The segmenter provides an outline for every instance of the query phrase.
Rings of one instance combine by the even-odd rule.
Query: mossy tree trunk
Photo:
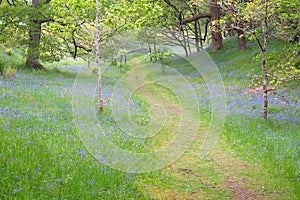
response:
[[[217,0],[211,0],[210,3],[210,11],[211,19],[210,17],[211,23],[211,30],[212,44],[212,48],[214,52],[221,50],[223,47],[223,43],[222,32],[220,26],[219,19],[220,21],[220,8],[218,4],[217,5]]]
[[[32,13],[31,18],[32,16],[31,22],[29,26],[29,41],[27,53],[26,65],[32,68],[37,69],[44,69],[43,65],[39,63],[40,52],[39,51],[41,37],[42,27],[42,23],[50,21],[52,21],[52,19],[46,19],[48,20],[40,19],[43,17],[39,8],[43,5],[41,4],[50,3],[51,0],[32,0]]]

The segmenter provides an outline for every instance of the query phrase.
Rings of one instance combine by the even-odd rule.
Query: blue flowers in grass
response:
[[[80,156],[81,160],[83,160],[86,156],[86,151],[83,149],[78,149],[78,153]]]
[[[23,187],[21,185],[18,189],[14,189],[13,194],[17,194],[15,193],[19,192],[23,190]]]

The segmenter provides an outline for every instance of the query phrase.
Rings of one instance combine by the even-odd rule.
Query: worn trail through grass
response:
[[[273,185],[280,185],[280,180],[267,173],[259,164],[246,162],[239,159],[226,146],[222,138],[218,142],[210,154],[203,159],[199,159],[199,151],[201,147],[207,126],[209,122],[209,118],[205,119],[201,119],[202,126],[199,128],[193,143],[180,159],[177,160],[163,170],[162,175],[159,180],[156,176],[152,177],[151,173],[140,181],[141,186],[147,185],[147,189],[152,197],[160,199],[289,199],[288,195],[289,191],[284,188],[277,187],[275,190]],[[176,131],[175,127],[180,124],[181,109],[179,103],[175,101],[172,93],[169,93],[159,85],[151,84],[138,89],[135,92],[138,96],[146,101],[149,105],[156,104],[162,104],[167,112],[167,119],[164,127],[161,133],[166,136],[170,132]],[[136,57],[130,60],[130,70],[138,66],[139,74],[129,74],[126,78],[129,84],[129,87],[134,88],[144,82],[151,81],[151,73],[142,57]],[[161,142],[162,146],[168,142],[169,137],[163,137]]]

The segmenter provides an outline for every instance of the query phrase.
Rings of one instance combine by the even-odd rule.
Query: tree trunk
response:
[[[29,44],[27,54],[26,65],[32,68],[37,69],[44,69],[43,65],[42,65],[38,62],[39,56],[39,48],[41,36],[41,32],[42,28],[41,29],[41,24],[40,20],[36,19],[32,19],[31,22],[29,29]],[[32,2],[33,16],[36,17],[37,13],[38,3],[39,5],[39,0],[32,0]]]
[[[150,54],[152,52],[151,47],[149,42],[147,42],[149,51]]]
[[[268,118],[268,74],[266,62],[267,62],[266,58],[267,50],[268,30],[267,15],[264,18],[262,26],[262,29],[264,42],[262,50],[262,63],[263,81],[263,94],[264,104],[263,113],[263,117],[266,121]],[[265,7],[266,11],[266,15],[267,13],[267,6]]]
[[[100,51],[100,44],[99,44],[101,37],[100,39],[99,28],[99,0],[96,0],[96,42],[96,63],[98,79],[98,88],[99,106],[99,112],[102,113],[104,112],[104,104],[102,88],[102,78],[101,69],[99,53]]]
[[[88,68],[90,68],[90,53],[88,53],[87,58]]]
[[[186,44],[185,44],[182,46],[185,52],[185,56],[188,57],[189,57],[188,49],[187,48]]]
[[[203,49],[203,44],[202,33],[201,26],[199,21],[197,21],[198,32],[199,38],[200,47],[201,49],[199,50]]]
[[[263,96],[264,102],[263,113],[263,117],[266,121],[268,117],[268,78],[267,74],[266,59],[266,51],[263,51],[262,54],[262,62],[263,78]]]
[[[190,56],[192,53],[190,45],[190,40],[187,26],[185,26],[187,35],[186,40],[187,38],[187,46],[189,53]]]
[[[201,50],[199,45],[200,43],[200,38],[198,25],[198,21],[196,21],[194,22],[194,26],[195,40],[195,45],[197,52],[200,52]]]
[[[184,49],[186,57],[190,56],[189,55],[188,47],[187,42],[186,36],[185,33],[183,26],[184,25],[180,25],[179,29],[182,35],[182,46]]]
[[[237,30],[238,37],[238,41],[239,49],[242,50],[246,50],[247,46],[246,45],[246,40],[245,36],[244,31],[240,30]]]
[[[221,50],[223,48],[222,35],[219,21],[220,19],[220,8],[217,3],[217,0],[211,0],[210,3],[211,24],[211,30],[212,44],[212,48],[214,52]]]

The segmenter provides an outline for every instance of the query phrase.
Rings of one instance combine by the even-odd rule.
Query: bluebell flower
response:
[[[78,154],[80,154],[81,158],[82,161],[86,156],[86,151],[84,149],[80,150],[82,149],[78,149]]]

